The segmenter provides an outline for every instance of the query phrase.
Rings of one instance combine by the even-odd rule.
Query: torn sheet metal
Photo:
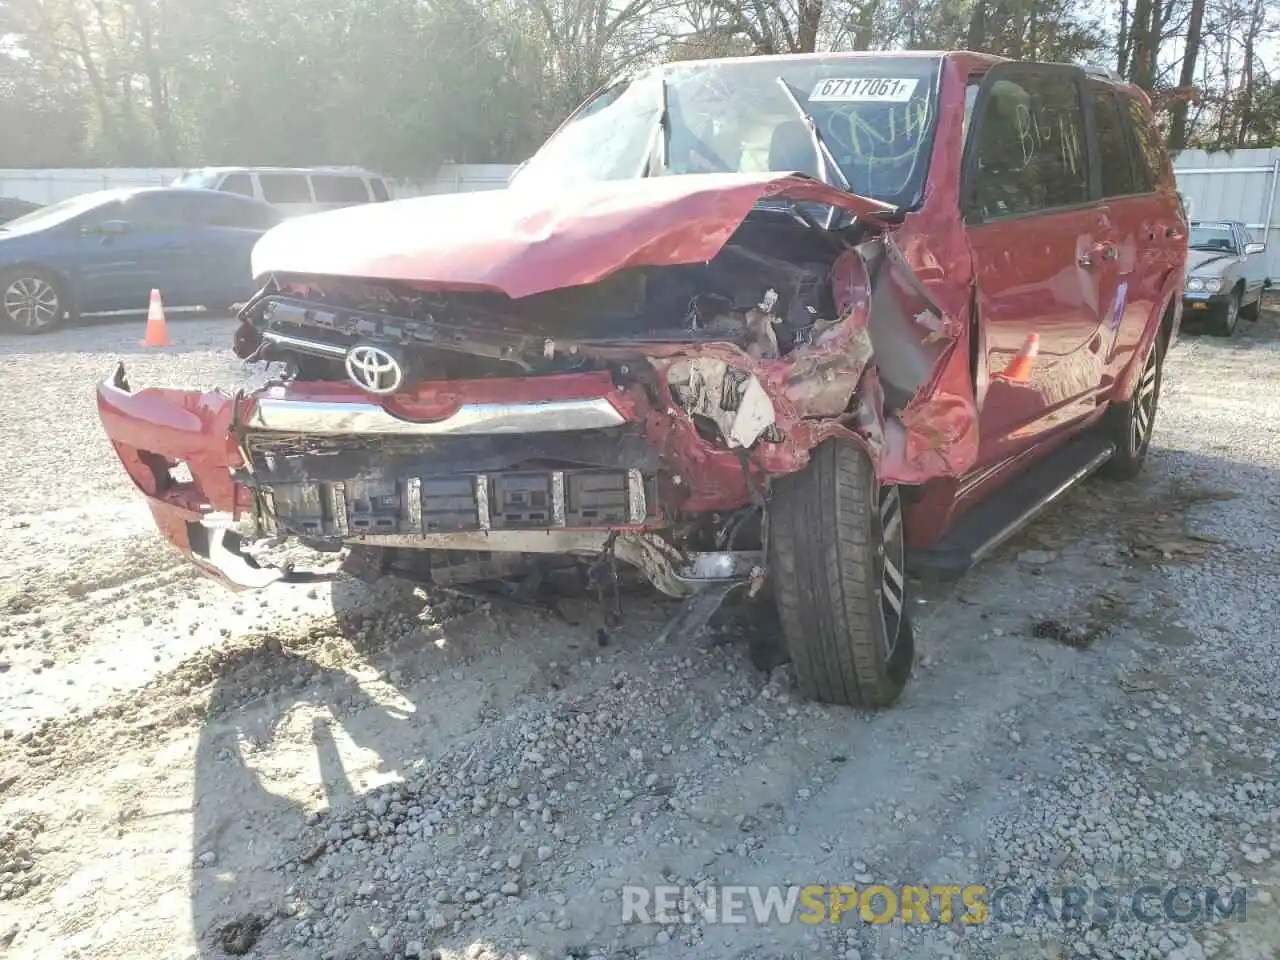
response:
[[[882,217],[893,209],[875,200],[850,194],[799,175],[767,173],[705,174],[582,183],[565,190],[471,192],[349,207],[282,223],[266,233],[254,248],[251,265],[255,279],[272,274],[349,277],[403,281],[428,289],[501,291],[514,298],[593,283],[628,267],[699,263],[714,259],[758,201],[774,197],[832,205],[866,218]]]

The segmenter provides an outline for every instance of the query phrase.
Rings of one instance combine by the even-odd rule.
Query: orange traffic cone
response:
[[[151,291],[144,338],[138,345],[148,347],[163,347],[172,346],[172,342],[169,337],[160,292],[157,288]]]
[[[1039,338],[1037,333],[1030,333],[1018,353],[1002,373],[996,374],[993,378],[1012,383],[1027,383],[1033,362],[1038,353]]]

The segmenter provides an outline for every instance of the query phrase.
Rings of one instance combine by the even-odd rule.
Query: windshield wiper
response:
[[[829,149],[812,114],[805,109],[791,86],[780,74],[775,79],[783,90],[794,109],[806,126],[819,162],[820,179],[829,185],[836,186],[830,179],[830,174],[833,170],[840,178],[840,186],[848,192],[852,192],[852,186]]]

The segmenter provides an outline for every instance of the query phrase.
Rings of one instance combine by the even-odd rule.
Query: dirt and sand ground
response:
[[[96,422],[91,387],[123,356],[134,384],[238,384],[247,374],[228,352],[229,319],[172,320],[177,349],[145,353],[131,324],[72,329],[35,339],[0,338],[6,385],[0,419],[0,692],[0,955],[45,958],[384,957],[579,958],[986,957],[1267,958],[1280,957],[1280,766],[1280,553],[1279,333],[1274,312],[1228,341],[1188,335],[1169,356],[1154,451],[1138,484],[1087,483],[960,584],[916,591],[916,676],[898,707],[875,715],[803,704],[791,692],[786,668],[760,673],[747,651],[751,624],[729,617],[704,635],[654,642],[673,609],[654,598],[626,598],[624,626],[601,647],[584,608],[566,617],[425,596],[405,586],[289,586],[237,597],[203,581],[156,537]],[[1020,894],[984,924],[822,923],[623,923],[624,885],[1003,884]],[[1153,916],[1132,916],[1130,892],[1144,884],[1246,891],[1247,909],[1213,921],[1174,922],[1154,899]],[[1058,919],[1061,887],[1113,888],[1120,907],[1114,923]],[[1034,887],[1055,898],[1026,915]]]

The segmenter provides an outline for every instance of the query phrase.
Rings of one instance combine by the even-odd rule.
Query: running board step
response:
[[[908,551],[907,559],[908,573],[922,580],[941,581],[958,579],[973,566],[1022,529],[1048,506],[1107,462],[1116,453],[1113,443],[1091,432],[1074,439],[1036,463],[1006,486],[967,511],[933,548]]]

